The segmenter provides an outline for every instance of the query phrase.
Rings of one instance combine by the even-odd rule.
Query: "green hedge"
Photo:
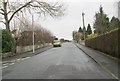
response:
[[[0,31],[2,31],[1,35],[2,33],[2,53],[11,52],[14,44],[11,33],[7,30],[5,29],[1,30]]]
[[[119,57],[120,59],[120,46],[119,48],[120,44],[120,39],[119,41],[120,35],[120,29],[116,29],[118,30],[111,31],[110,33],[107,33],[103,35],[101,35],[91,39],[87,39],[85,42],[85,45],[92,48],[96,50],[98,50],[105,53],[115,57]]]

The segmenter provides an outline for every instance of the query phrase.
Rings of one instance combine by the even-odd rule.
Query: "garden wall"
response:
[[[34,46],[31,45],[27,46],[17,46],[17,54],[13,54],[10,52],[0,54],[0,58],[2,54],[2,59],[9,57],[11,57],[15,55],[25,53],[31,51],[32,51],[33,47]],[[39,49],[45,47],[50,46],[50,43],[45,43],[44,45],[40,44],[42,45],[35,45],[35,49]]]

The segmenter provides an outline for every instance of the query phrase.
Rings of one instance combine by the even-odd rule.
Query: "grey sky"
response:
[[[117,18],[117,3],[115,1],[103,2],[102,1],[104,0],[101,0],[101,2],[94,2],[96,1],[89,2],[85,1],[87,2],[80,1],[72,2],[65,2],[65,5],[67,5],[66,14],[66,15],[59,19],[55,19],[47,18],[47,20],[39,22],[43,25],[43,26],[47,28],[53,32],[54,34],[55,35],[60,38],[65,38],[72,39],[72,31],[74,30],[78,30],[78,29],[80,26],[83,27],[82,24],[83,26],[82,21],[82,17],[81,13],[84,12],[85,14],[85,25],[86,27],[88,23],[90,23],[92,27],[95,18],[94,17],[95,13],[99,11],[100,4],[101,6],[102,4],[105,13],[107,14],[110,19],[111,19],[112,16],[116,16]]]
[[[78,30],[78,29],[80,26],[83,27],[82,20],[82,15],[81,15],[83,11],[85,14],[85,25],[86,27],[89,22],[91,25],[91,27],[94,21],[94,17],[95,13],[99,11],[99,8],[101,4],[103,7],[104,12],[108,15],[109,18],[113,17],[111,16],[116,16],[116,18],[118,14],[117,11],[117,4],[118,0],[92,0],[88,2],[88,0],[64,0],[65,1],[64,3],[67,8],[65,12],[65,16],[62,17],[57,19],[52,19],[51,17],[47,17],[46,20],[42,19],[41,18],[38,22],[38,20],[35,20],[35,22],[40,24],[44,27],[50,30],[53,34],[59,38],[72,39],[72,31],[74,30]],[[58,0],[53,0],[56,1]],[[64,1],[62,0],[60,0],[62,1]]]

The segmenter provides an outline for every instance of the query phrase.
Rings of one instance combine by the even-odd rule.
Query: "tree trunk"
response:
[[[10,26],[8,21],[6,20],[5,26],[6,24],[6,28],[10,33]]]
[[[4,16],[6,28],[9,32],[10,30],[10,29],[8,17],[7,6],[7,2],[3,2],[4,12]]]

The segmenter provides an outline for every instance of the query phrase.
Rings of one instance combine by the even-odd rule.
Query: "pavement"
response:
[[[24,60],[8,65],[4,68],[2,68],[2,78],[5,79],[115,79],[109,72],[104,69],[90,57],[86,54],[73,43],[69,42],[70,43],[64,43],[63,42],[62,47],[58,47],[52,48],[48,50],[38,54],[28,59]]]
[[[97,63],[105,70],[112,76],[115,78],[120,80],[120,60],[114,57],[108,55],[104,53],[93,49],[85,46],[84,45],[76,44],[75,45],[87,55],[91,58]]]
[[[2,59],[2,64],[5,65],[9,63],[11,63],[22,60],[27,59],[31,57],[41,53],[47,50],[52,48],[52,45],[47,45],[49,46],[45,46],[41,48],[36,49],[34,54],[32,51],[32,50],[27,52],[21,53],[19,53],[14,56],[8,58]]]

